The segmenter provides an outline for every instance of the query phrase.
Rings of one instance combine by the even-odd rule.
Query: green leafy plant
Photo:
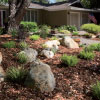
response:
[[[4,34],[3,33],[3,29],[4,28],[0,27],[0,35]]]
[[[10,32],[12,36],[12,37],[16,37],[17,35],[17,30],[15,29],[11,30]]]
[[[54,36],[50,39],[53,40],[58,40],[58,38]]]
[[[25,69],[23,68],[25,67],[17,67],[19,68],[15,67],[12,67],[8,68],[8,69],[6,73],[6,78],[7,80],[15,83],[19,83],[20,84],[24,82],[28,73],[29,72]]]
[[[26,22],[22,21],[20,24],[24,26],[24,28],[27,28],[29,32],[38,32],[39,29],[37,23],[35,22],[28,22],[24,21]]]
[[[73,55],[69,56],[65,54],[61,57],[61,59],[62,63],[66,64],[68,66],[75,66],[79,61],[77,57],[75,56],[71,56]]]
[[[80,52],[79,57],[83,59],[89,60],[93,60],[95,56],[96,55],[92,52],[88,52],[83,50],[83,51]]]
[[[80,34],[76,31],[77,32],[73,32],[72,35],[78,35]]]
[[[27,55],[26,57],[25,53],[19,53],[17,56],[19,62],[22,63],[26,63],[27,61]]]
[[[85,24],[81,26],[81,30],[82,29],[90,33],[92,33],[96,34],[100,32],[100,26],[95,24]]]
[[[100,100],[100,82],[98,80],[97,83],[92,86],[91,88],[93,96],[99,100]]]
[[[70,34],[70,31],[66,30],[59,30],[60,33],[69,34]]]
[[[45,39],[45,38],[49,36],[51,29],[51,27],[46,25],[41,25],[40,27],[41,33],[40,31],[40,36]]]
[[[77,31],[77,28],[74,26],[68,26],[66,27],[68,31],[72,32]]]
[[[21,46],[19,47],[23,49],[28,48],[28,44],[25,42],[20,42],[19,46]]]
[[[40,36],[38,35],[31,35],[29,38],[32,40],[39,40],[40,38]]]
[[[4,49],[5,48],[15,48],[16,47],[16,43],[14,41],[10,41],[3,44]]]

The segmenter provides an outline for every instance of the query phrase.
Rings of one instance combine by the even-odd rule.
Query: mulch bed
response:
[[[74,67],[68,67],[62,64],[61,65],[60,56],[65,53],[69,55],[78,55],[78,54],[82,49],[83,48],[77,49],[69,49],[63,46],[61,46],[60,45],[59,50],[56,54],[53,59],[48,59],[44,57],[38,56],[42,61],[50,65],[56,79],[56,87],[54,91],[50,93],[41,93],[37,90],[28,88],[25,87],[17,84],[15,84],[8,82],[2,82],[0,85],[0,100],[97,100],[92,98],[91,90],[90,86],[96,82],[96,80],[100,80],[100,54],[99,52],[95,52],[96,56],[94,60],[90,61],[86,60],[80,60],[80,62]],[[3,35],[5,36],[0,36],[0,52],[2,52],[3,58],[2,66],[6,72],[7,68],[8,68],[12,66],[21,66],[21,64],[19,63],[14,55],[15,54],[19,52],[21,50],[18,48],[6,49],[2,47],[2,44],[7,41],[12,40],[12,38],[8,35]],[[41,39],[37,41],[32,41],[27,38],[26,40],[29,45],[30,43],[30,47],[31,47],[39,51],[42,49],[41,44],[48,40],[48,39],[45,40]],[[30,65],[28,64],[24,66],[27,68]]]

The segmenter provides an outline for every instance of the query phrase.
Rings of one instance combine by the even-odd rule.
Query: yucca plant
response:
[[[20,83],[20,84],[24,82],[28,72],[25,68],[24,70],[24,67],[17,67],[19,68],[15,67],[12,67],[8,68],[8,69],[6,73],[6,79],[9,81],[16,83]]]
[[[68,66],[75,66],[79,61],[79,59],[75,56],[71,56],[73,55],[69,56],[65,54],[61,57],[61,59],[62,63],[66,64]]]
[[[98,80],[97,83],[92,86],[92,92],[93,96],[99,100],[100,100],[100,82]]]
[[[83,59],[89,60],[93,60],[95,56],[96,55],[92,52],[84,51],[84,50],[80,52],[79,57]]]
[[[27,61],[27,55],[26,57],[25,53],[19,53],[17,56],[19,62],[22,63],[26,63]]]
[[[15,48],[16,47],[16,43],[14,41],[10,41],[3,44],[4,49],[5,48]]]

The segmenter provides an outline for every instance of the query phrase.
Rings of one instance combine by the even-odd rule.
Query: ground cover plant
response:
[[[96,34],[100,32],[100,26],[95,24],[85,24],[81,26],[81,30],[82,29],[90,33],[92,33]]]
[[[36,40],[34,41],[39,40],[40,36],[38,35],[31,35],[30,38],[32,40]]]
[[[61,57],[61,59],[62,63],[66,64],[68,66],[75,66],[78,62],[79,61],[77,57],[75,56],[69,56],[65,54]]]
[[[20,42],[19,45],[20,48],[23,49],[28,48],[28,44],[25,42]]]
[[[3,44],[4,49],[5,48],[15,48],[16,44],[14,41],[9,41]]]

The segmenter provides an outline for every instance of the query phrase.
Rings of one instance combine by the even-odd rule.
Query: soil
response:
[[[82,48],[76,49],[69,49],[63,46],[61,46],[60,45],[59,50],[55,55],[53,59],[48,59],[39,55],[38,58],[39,58],[44,62],[50,65],[56,79],[56,86],[54,91],[50,93],[41,93],[37,90],[24,87],[26,86],[17,85],[19,84],[14,84],[10,82],[4,82],[0,83],[0,100],[95,100],[97,99],[93,98],[91,91],[91,85],[95,83],[96,83],[97,80],[100,80],[100,52],[95,52],[96,56],[94,60],[91,61],[80,59],[79,63],[76,66],[72,67],[67,67],[67,66],[62,64],[60,60],[61,55],[65,54],[72,55],[78,55]],[[6,72],[7,68],[8,68],[12,66],[21,66],[21,65],[17,60],[15,56],[15,54],[19,52],[20,50],[18,47],[9,49],[6,49],[2,47],[2,44],[7,41],[12,40],[17,41],[14,39],[10,37],[12,36],[6,35],[2,35],[4,36],[0,36],[0,52],[2,52],[3,58],[2,66]],[[48,39],[45,40],[41,38],[40,40],[36,41],[32,41],[27,38],[26,40],[30,47],[36,49],[39,53],[42,49],[42,48],[41,44],[48,40]],[[23,65],[27,68],[29,68],[29,64],[25,65]]]

